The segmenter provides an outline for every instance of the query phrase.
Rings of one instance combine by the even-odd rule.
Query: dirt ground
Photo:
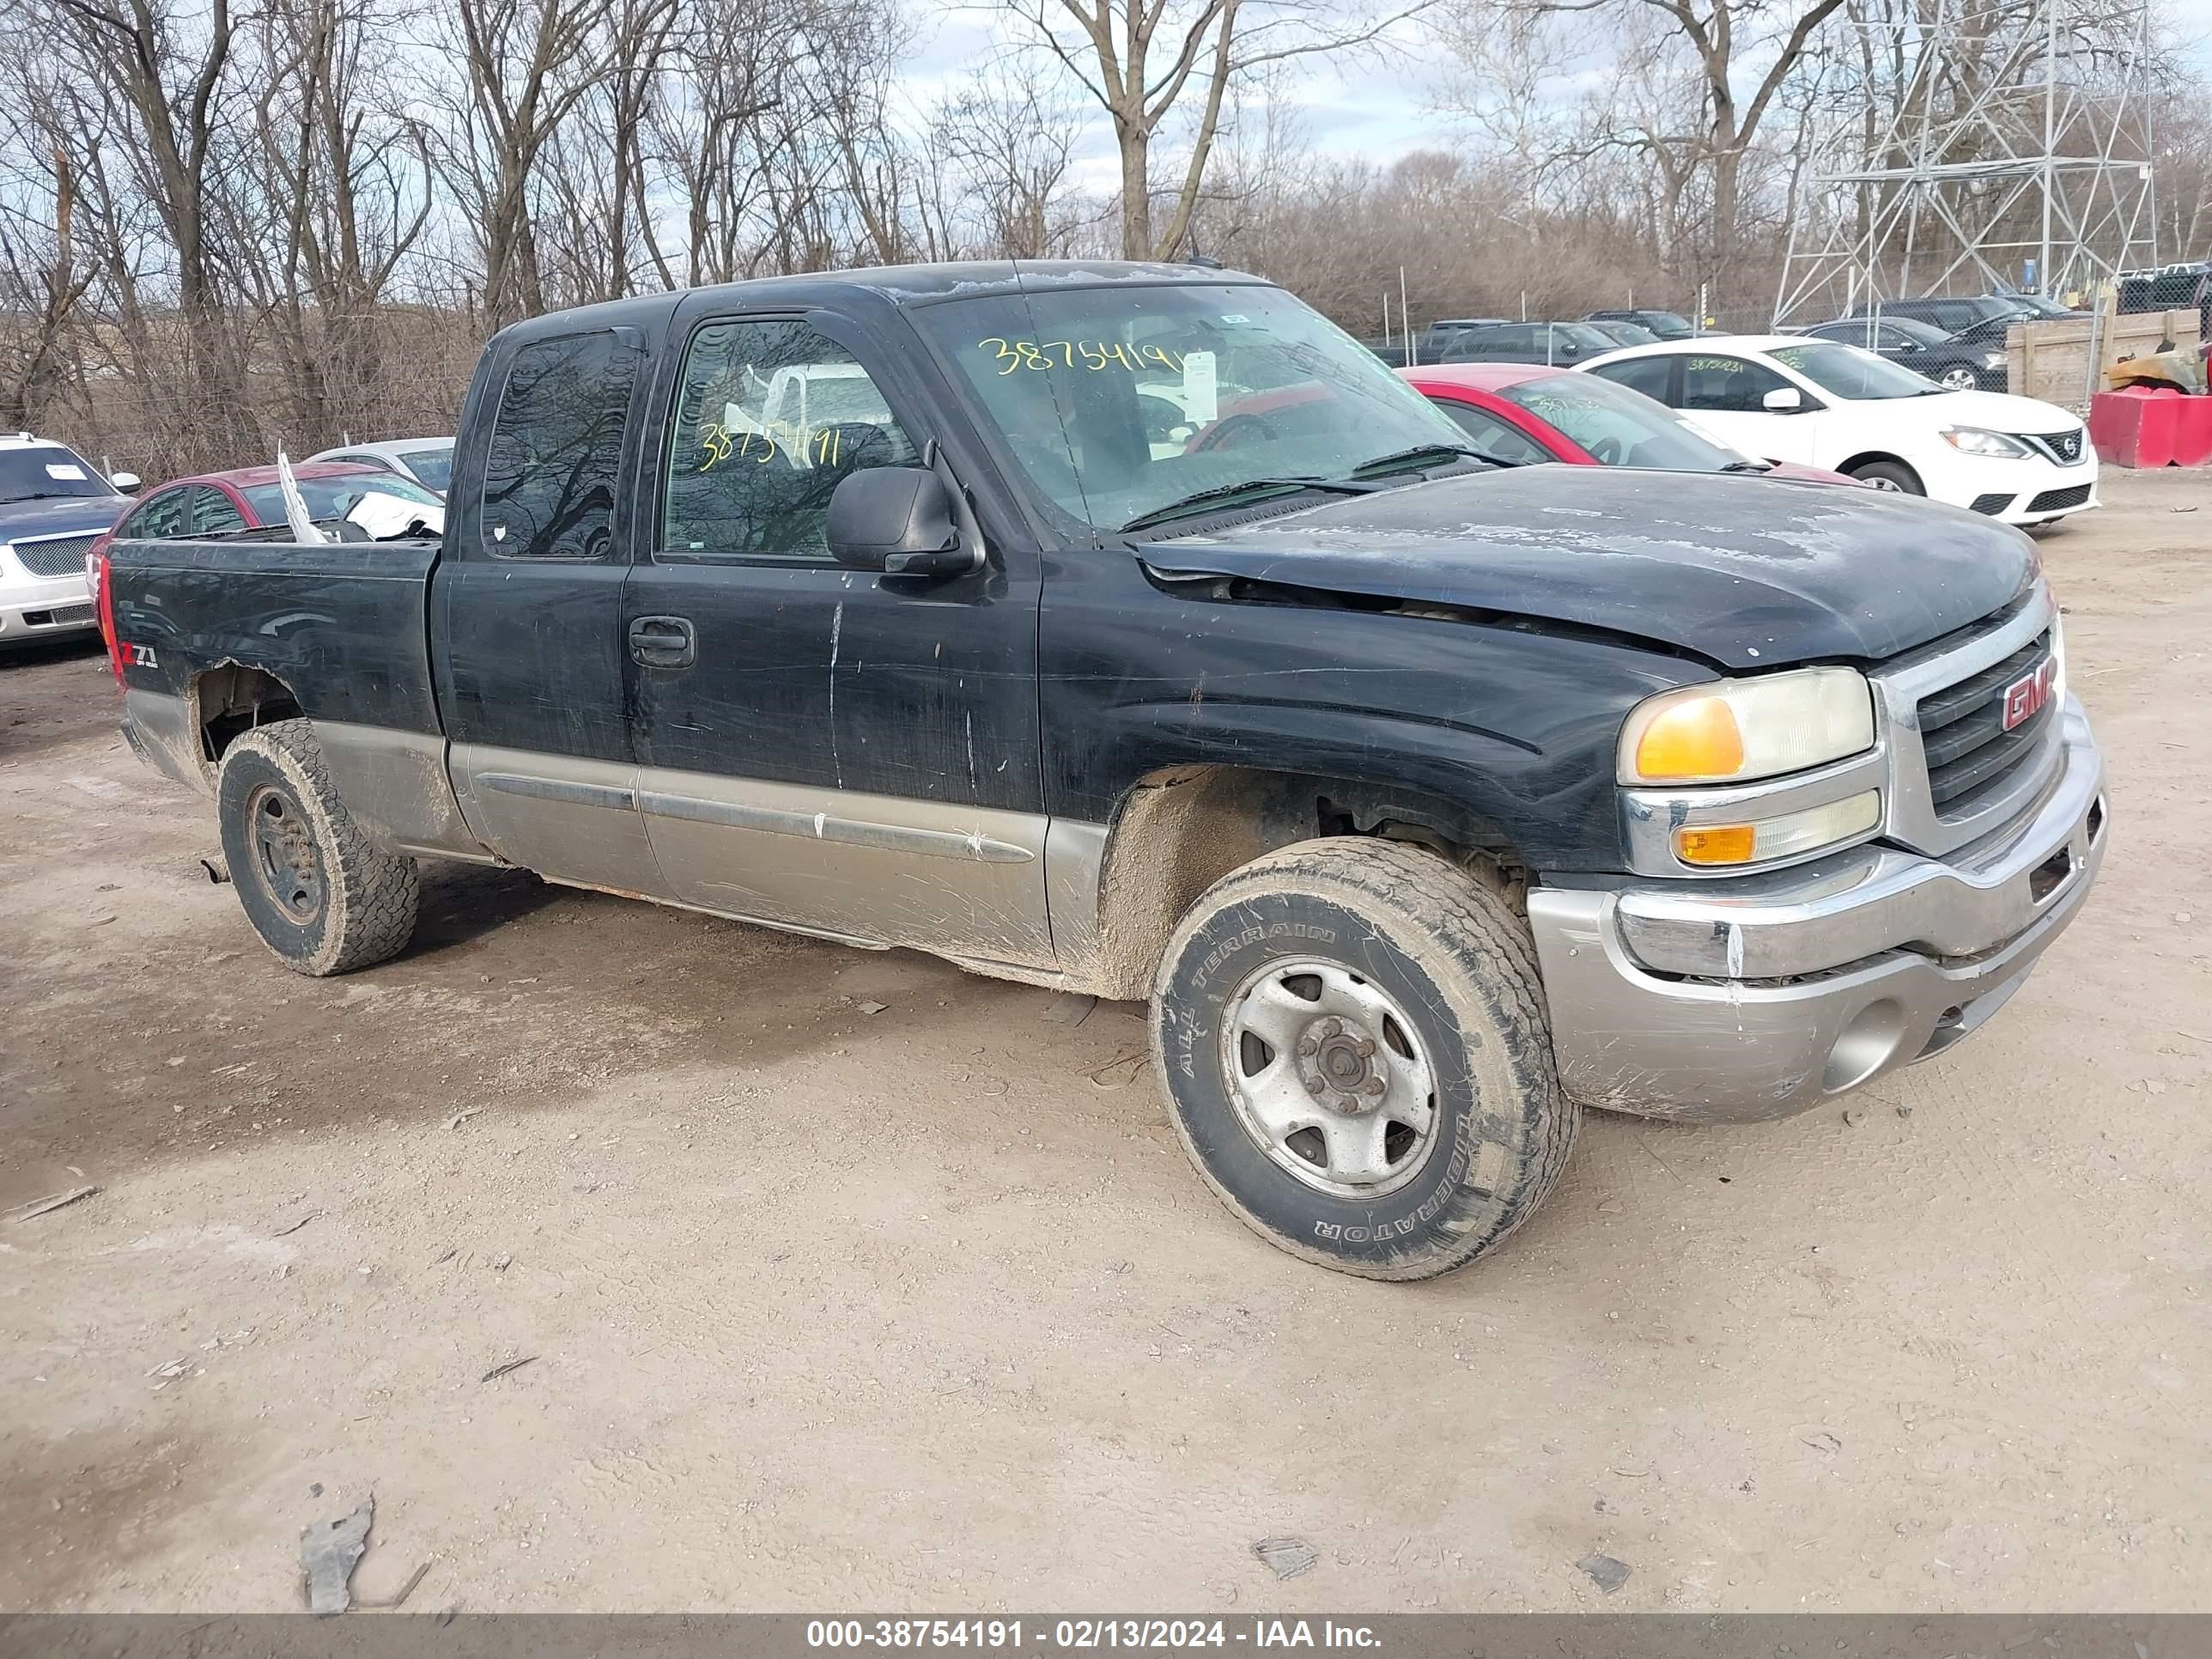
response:
[[[1439,1282],[1389,1287],[1304,1267],[1247,1233],[1186,1167],[1146,1070],[1139,1011],[979,980],[915,954],[860,952],[483,870],[436,869],[411,951],[367,974],[317,982],[281,970],[199,861],[219,854],[210,810],[132,761],[98,652],[53,649],[0,665],[0,1206],[88,1184],[97,1195],[0,1231],[0,1609],[289,1609],[299,1606],[298,1534],[374,1489],[377,1510],[356,1595],[388,1597],[427,1562],[413,1609],[2179,1610],[2212,1608],[2209,1072],[2212,1072],[2212,479],[2110,476],[2106,510],[2043,542],[2068,617],[2072,669],[2110,757],[2114,839],[2098,895],[2018,1000],[1975,1041],[1852,1102],[1769,1127],[1698,1131],[1594,1117],[1557,1195],[1495,1259]],[[1251,1547],[1271,1536],[1309,1541],[1315,1567],[1280,1583]],[[1608,1596],[1576,1564],[1597,1552],[1633,1569]]]

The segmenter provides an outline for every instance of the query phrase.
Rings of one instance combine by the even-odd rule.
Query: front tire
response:
[[[1972,365],[1960,363],[1946,369],[1937,378],[1937,383],[1952,391],[1975,391],[1982,388],[1980,372]]]
[[[1875,489],[1887,492],[1925,495],[1925,486],[1914,470],[1898,461],[1875,460],[1863,463],[1849,469],[1850,475]]]
[[[1245,1224],[1287,1252],[1339,1271],[1383,1280],[1425,1279],[1465,1264],[1494,1247],[1532,1213],[1561,1174],[1580,1114],[1559,1087],[1534,950],[1524,921],[1496,892],[1441,858],[1395,842],[1347,836],[1304,842],[1255,860],[1217,883],[1189,908],[1170,941],[1156,981],[1152,1021],[1154,1056],[1184,1149],[1202,1177]]]
[[[326,976],[373,965],[398,953],[411,939],[419,904],[419,879],[413,860],[375,848],[349,817],[329,777],[321,750],[308,721],[292,719],[260,726],[236,738],[223,753],[216,793],[219,825],[232,883],[250,923],[285,967],[305,975]]]

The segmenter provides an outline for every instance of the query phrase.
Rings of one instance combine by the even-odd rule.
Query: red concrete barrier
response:
[[[2163,467],[2177,460],[2177,433],[2182,405],[2200,401],[2172,389],[2130,387],[2094,394],[2087,426],[2092,443],[2103,464],[2128,468]]]
[[[2173,461],[2183,466],[2212,465],[2212,396],[2191,396],[2179,400],[2183,406],[2177,415]]]

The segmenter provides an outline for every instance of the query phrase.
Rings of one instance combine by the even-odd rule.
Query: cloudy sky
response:
[[[1432,108],[1429,78],[1413,48],[1416,37],[1408,27],[1400,32],[1406,49],[1389,59],[1368,53],[1318,56],[1295,61],[1284,76],[1279,95],[1291,105],[1301,132],[1315,148],[1331,154],[1369,156],[1385,162],[1419,146],[1439,142],[1439,121]],[[1025,38],[985,6],[956,5],[932,11],[925,0],[915,13],[922,42],[905,76],[907,93],[917,106],[926,106],[935,95],[1003,52],[1009,40]],[[1113,149],[1102,112],[1087,100],[1079,106],[1090,128],[1081,155],[1083,184],[1109,190],[1118,182]],[[2212,0],[2193,0],[2211,8]]]
[[[1387,162],[1416,148],[1450,142],[1453,124],[1435,111],[1438,86],[1434,49],[1419,50],[1418,37],[1409,27],[1400,33],[1407,50],[1390,58],[1367,55],[1316,56],[1292,63],[1277,94],[1290,105],[1299,131],[1314,148],[1326,154]],[[922,41],[906,76],[908,94],[917,108],[1002,51],[1009,40],[1020,37],[988,4],[952,4],[933,9],[923,0],[916,14]],[[2190,42],[2191,55],[2212,71],[2212,0],[2149,0],[2155,18]],[[1080,156],[1079,182],[1088,187],[1110,191],[1117,181],[1112,145],[1101,113],[1087,102],[1079,106],[1089,126]]]

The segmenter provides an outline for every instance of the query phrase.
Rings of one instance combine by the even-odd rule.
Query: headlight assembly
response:
[[[1868,750],[1875,741],[1872,698],[1866,678],[1854,669],[1820,667],[1684,688],[1648,699],[1631,712],[1619,742],[1617,778],[1624,785],[1740,783],[1802,770]]]
[[[2018,459],[2027,457],[2033,453],[2028,447],[2012,435],[1980,428],[1961,427],[1943,428],[1941,434],[1944,440],[1963,453],[1987,458]]]

